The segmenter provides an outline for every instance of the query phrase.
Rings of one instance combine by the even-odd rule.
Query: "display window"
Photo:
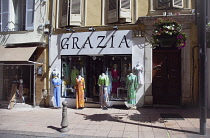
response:
[[[131,72],[132,72],[132,56],[130,55],[104,55],[102,56],[62,56],[62,85],[61,96],[67,98],[75,98],[76,94],[75,93],[75,84],[76,78],[79,74],[80,75],[85,79],[85,97],[91,98],[93,102],[99,102],[99,89],[98,82],[99,76],[103,73],[105,73],[109,78],[109,84],[107,88],[108,93],[109,97],[109,100],[127,100],[126,78],[127,75]]]
[[[33,85],[34,81],[32,75],[33,77],[33,72],[34,66],[26,65],[4,65],[3,68],[3,99],[6,99],[10,101],[9,108],[11,108],[15,105],[13,104],[22,103],[33,104]]]

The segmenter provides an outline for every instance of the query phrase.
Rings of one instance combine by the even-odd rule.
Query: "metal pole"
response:
[[[198,36],[199,40],[199,55],[200,59],[199,72],[200,80],[199,84],[200,88],[199,87],[200,101],[200,134],[202,135],[206,135],[206,128],[207,110],[207,93],[206,95],[207,89],[207,77],[206,79],[207,71],[206,69],[207,67],[206,43],[206,0],[199,0],[199,7],[198,5],[199,11],[199,21],[198,19],[199,27],[199,32]]]

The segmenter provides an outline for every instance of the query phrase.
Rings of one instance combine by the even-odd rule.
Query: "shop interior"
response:
[[[3,70],[3,92],[2,96],[3,100],[8,101],[9,104],[8,107],[11,106],[16,106],[14,105],[20,103],[23,104],[28,104],[32,105],[33,103],[33,86],[34,82],[33,73],[34,68],[33,65],[4,65],[2,66]],[[12,101],[12,103],[14,104],[10,105]],[[9,107],[12,108],[14,107]]]
[[[76,77],[80,75],[85,78],[85,97],[92,98],[93,103],[94,102],[99,102],[99,87],[97,83],[99,75],[103,74],[104,73],[109,76],[110,84],[108,87],[109,99],[110,100],[119,100],[126,101],[127,99],[126,81],[126,77],[132,70],[132,64],[131,66],[132,60],[132,56],[130,55],[104,55],[102,56],[62,56],[62,84],[61,97],[66,98],[75,98],[75,89],[74,89]]]

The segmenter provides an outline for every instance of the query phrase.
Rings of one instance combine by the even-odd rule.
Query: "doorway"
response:
[[[153,103],[156,104],[162,104],[175,105],[179,105],[180,103],[181,89],[181,51],[179,50],[153,50],[153,73],[152,85]]]

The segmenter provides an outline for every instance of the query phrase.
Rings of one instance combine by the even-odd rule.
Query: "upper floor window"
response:
[[[72,26],[81,26],[82,24],[82,15],[81,17],[82,11],[81,13],[82,9],[82,1],[84,0],[59,0],[59,4],[60,10],[58,11],[61,11],[59,15],[61,16],[59,16],[60,18],[59,23],[59,27]]]
[[[191,0],[150,0],[151,7],[150,11],[152,12],[153,11],[157,11],[154,13],[159,14],[161,14],[163,10],[171,10],[175,11],[179,13],[187,13],[192,12],[192,10],[188,10],[192,8],[192,4]]]
[[[33,30],[34,28],[34,4],[35,4],[34,0],[0,0],[0,31],[16,31]]]
[[[131,8],[132,7],[131,4],[131,0],[108,0],[108,12],[107,23],[123,23],[130,22],[132,21]]]

